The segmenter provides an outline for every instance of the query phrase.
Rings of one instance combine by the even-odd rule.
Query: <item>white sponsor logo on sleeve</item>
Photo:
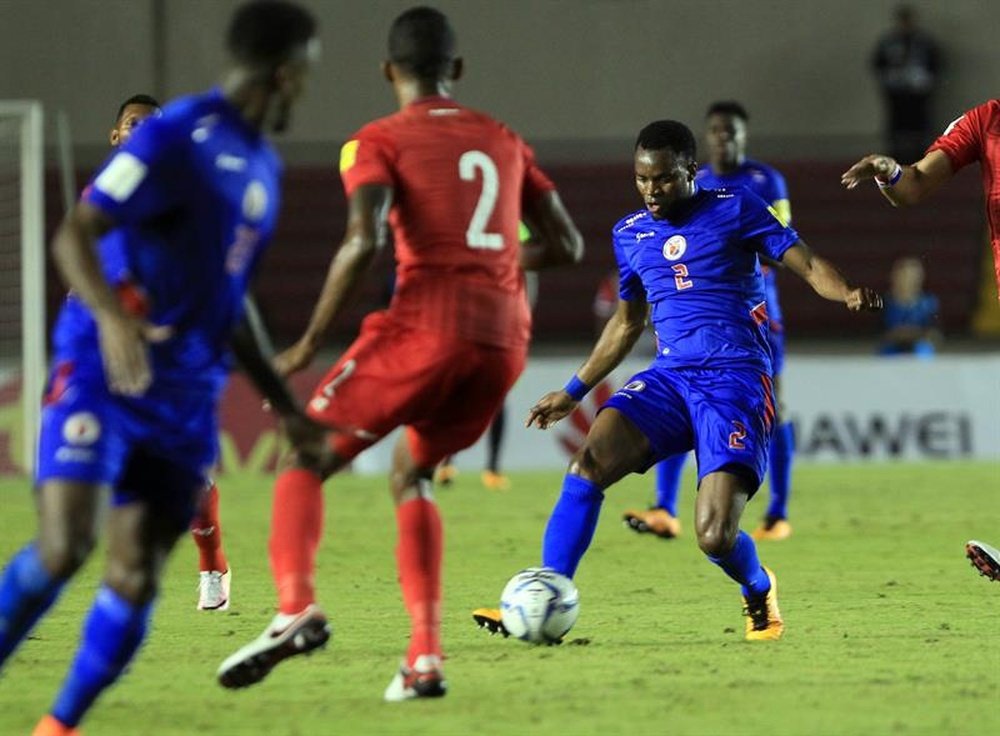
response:
[[[963,115],[950,122],[942,134],[943,135],[948,135],[953,129],[965,116]]]
[[[129,198],[144,179],[148,171],[147,165],[133,155],[127,152],[121,152],[116,155],[94,182],[95,188],[117,202],[122,202]]]

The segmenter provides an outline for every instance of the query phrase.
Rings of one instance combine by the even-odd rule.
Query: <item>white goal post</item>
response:
[[[44,121],[42,103],[31,100],[0,100],[0,145],[3,149],[0,161],[4,202],[0,204],[10,210],[3,215],[17,226],[7,223],[0,238],[0,247],[9,282],[3,285],[11,299],[1,306],[5,313],[0,319],[6,372],[19,372],[20,400],[23,421],[21,429],[21,457],[13,458],[28,474],[34,470],[41,399],[46,373],[44,198]],[[18,320],[14,313],[15,309],[21,313]]]

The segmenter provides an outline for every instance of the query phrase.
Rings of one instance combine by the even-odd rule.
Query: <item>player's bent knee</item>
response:
[[[593,482],[602,487],[606,487],[607,472],[589,445],[585,445],[573,455],[570,461],[567,472]]]
[[[144,567],[134,567],[119,561],[110,560],[105,574],[104,582],[123,598],[136,605],[142,605],[152,600],[158,592],[158,579],[153,571]]]
[[[74,575],[88,558],[96,543],[95,535],[88,533],[78,532],[57,538],[50,535],[44,535],[38,539],[39,552],[44,566],[55,578],[66,579]]]
[[[735,534],[730,532],[724,525],[710,524],[696,530],[699,547],[705,554],[718,557],[727,554],[732,548],[735,542]]]

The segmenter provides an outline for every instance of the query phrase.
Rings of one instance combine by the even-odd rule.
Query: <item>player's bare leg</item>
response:
[[[38,529],[36,539],[22,548],[6,566],[0,580],[0,667],[25,638],[35,624],[55,602],[66,581],[76,573],[94,548],[97,531],[97,511],[101,488],[94,484],[69,480],[53,479],[45,482],[36,490],[36,504],[38,516]]]
[[[708,474],[700,483],[695,510],[695,528],[699,546],[712,562],[718,565],[733,579],[742,584],[746,622],[746,636],[747,640],[778,639],[782,634],[784,626],[777,603],[777,583],[772,572],[760,564],[752,537],[739,529],[739,523],[754,482],[741,471],[734,468],[734,472],[717,472]]]
[[[411,619],[411,639],[404,661],[384,693],[385,701],[398,702],[415,698],[445,696],[447,687],[441,664],[440,624],[443,533],[440,515],[432,494],[434,464],[422,465],[416,461],[410,448],[409,429],[399,439],[394,449],[390,488],[396,507],[398,538],[396,553],[400,585],[404,603]]]
[[[80,645],[52,708],[39,725],[48,727],[57,722],[68,729],[75,728],[100,694],[118,679],[132,660],[144,640],[163,568],[174,545],[184,532],[187,519],[179,519],[144,501],[137,501],[112,508],[108,520],[108,554],[105,575],[83,627]],[[178,488],[178,493],[195,494],[194,490]]]
[[[289,449],[280,461],[281,470],[275,482],[272,510],[272,524],[269,549],[272,570],[278,593],[279,611],[260,636],[223,661],[217,672],[218,683],[227,688],[243,688],[257,683],[264,679],[277,664],[290,657],[309,653],[324,646],[330,638],[331,630],[326,616],[315,601],[315,562],[321,536],[324,508],[322,482],[349,463],[349,459],[339,457],[328,449],[320,433],[307,446],[301,442]]]
[[[598,415],[583,445],[572,457],[564,480],[561,494],[549,519],[543,539],[542,564],[572,579],[579,562],[591,542],[606,488],[648,464],[650,448],[648,439],[626,416],[614,408],[605,408]],[[499,608],[479,608],[472,613],[476,624],[494,634],[508,635],[503,625]]]
[[[227,611],[231,603],[231,584],[232,572],[222,546],[222,530],[219,511],[219,494],[217,486],[214,481],[209,483],[200,499],[194,520],[191,525],[191,534],[199,552],[199,599],[196,609],[210,611]]]

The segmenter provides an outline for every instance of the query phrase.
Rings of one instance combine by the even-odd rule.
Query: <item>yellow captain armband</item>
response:
[[[780,199],[772,202],[768,209],[772,214],[783,226],[788,227],[791,220],[791,210],[789,200],[785,199]]]
[[[340,152],[339,169],[341,173],[345,172],[355,165],[356,161],[360,140],[350,140],[343,145]]]

